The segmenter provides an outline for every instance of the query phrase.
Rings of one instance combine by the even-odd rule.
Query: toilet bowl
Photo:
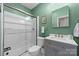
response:
[[[23,53],[21,56],[40,56],[41,54],[40,55],[41,51],[41,47],[39,46],[35,46],[37,45],[33,46],[28,49],[28,52]]]
[[[28,51],[31,56],[39,56],[41,51],[41,47],[39,46],[34,46],[30,47]]]
[[[42,37],[37,37],[38,40],[37,41],[38,44],[29,48],[28,51],[31,56],[37,56],[41,55],[41,49],[43,45],[44,41],[44,38]]]
[[[37,43],[37,45],[35,45],[29,48],[28,50],[29,51],[25,53],[21,56],[37,56],[42,55],[41,50],[42,47],[44,42],[44,38],[42,37],[36,37],[38,38]]]

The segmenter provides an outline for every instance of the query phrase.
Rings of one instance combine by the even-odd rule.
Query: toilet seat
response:
[[[28,52],[33,52],[37,51],[42,47],[38,46],[31,46],[33,47],[29,48]]]

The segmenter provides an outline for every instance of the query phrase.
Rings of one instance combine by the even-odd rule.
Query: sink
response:
[[[47,36],[51,39],[62,40],[69,40],[67,39],[71,40],[72,39],[66,38],[62,37],[64,38],[59,37]]]
[[[63,35],[63,38],[59,37],[56,37],[51,35],[45,38],[46,39],[56,41],[58,42],[70,44],[78,46],[78,44],[73,40],[73,36],[69,35],[71,36],[67,35]]]

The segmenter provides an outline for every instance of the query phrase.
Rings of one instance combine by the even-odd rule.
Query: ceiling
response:
[[[38,5],[40,3],[24,3],[21,5],[23,5],[29,8],[30,9],[32,9]]]

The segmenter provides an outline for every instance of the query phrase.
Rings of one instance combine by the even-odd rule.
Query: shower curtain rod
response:
[[[26,15],[28,15],[32,17],[36,18],[36,17],[28,13],[26,13],[22,10],[17,8],[11,7],[7,5],[3,5],[5,6],[12,9],[16,10]]]

